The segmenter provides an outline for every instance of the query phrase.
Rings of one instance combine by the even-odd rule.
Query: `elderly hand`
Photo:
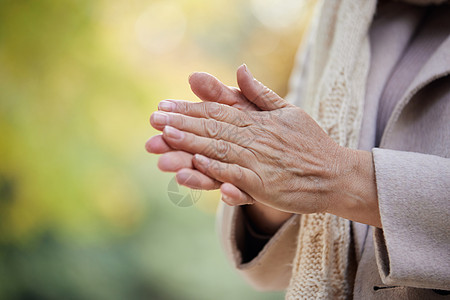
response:
[[[230,183],[247,194],[249,202],[257,201],[282,211],[297,213],[329,212],[343,217],[373,225],[380,225],[372,161],[370,152],[353,150],[339,146],[322,130],[318,124],[301,109],[291,105],[268,89],[264,89],[264,93],[250,93],[261,89],[249,87],[244,95],[251,101],[265,110],[244,112],[232,107],[215,103],[194,103],[182,101],[166,100],[160,107],[164,112],[156,112],[152,115],[151,122],[156,129],[163,130],[163,139],[172,148],[195,154],[193,164],[199,171],[220,182]],[[256,86],[261,85],[248,74],[246,84]]]
[[[162,171],[169,172],[177,172],[177,180],[179,184],[182,184],[194,189],[199,189],[210,190],[219,188],[221,183],[207,176],[196,170],[192,164],[193,154],[183,151],[178,151],[170,147],[165,141],[161,135],[156,135],[149,139],[146,144],[146,148],[148,152],[156,154],[162,154],[158,162],[158,166]],[[189,78],[189,83],[193,92],[202,100],[208,102],[216,102],[234,107],[241,110],[259,110],[256,106],[245,98],[239,89],[227,86],[222,83],[213,76],[206,73],[193,73]],[[159,104],[159,110],[164,110],[164,101]],[[238,69],[238,74],[242,72],[243,66]]]
[[[246,193],[249,204],[256,201],[282,211],[300,213],[327,212],[356,221],[377,226],[381,225],[379,215],[371,153],[340,147],[322,130],[318,124],[301,109],[291,105],[271,91],[252,78],[248,72],[243,72],[245,87],[241,89],[245,97],[264,110],[244,112],[232,107],[215,103],[193,103],[184,101],[166,100],[160,106],[162,111],[153,113],[151,123],[156,129],[163,130],[163,140],[172,148],[195,154],[193,164],[197,170],[220,182],[228,183]]]
[[[162,154],[159,159],[158,166],[162,171],[169,172],[176,172],[176,178],[178,183],[195,189],[205,189],[207,190],[220,188],[222,196],[222,200],[229,205],[240,205],[250,203],[255,204],[250,206],[243,206],[243,208],[255,228],[261,232],[269,234],[273,233],[293,214],[283,212],[269,207],[261,203],[256,201],[250,196],[233,185],[229,183],[225,183],[219,182],[200,172],[193,165],[193,154],[183,151],[179,151],[171,148],[164,140],[160,134],[151,138],[146,144],[146,148],[149,153]],[[248,111],[253,111],[261,109],[247,99],[243,92],[249,95],[264,93],[267,88],[261,85],[257,86],[252,85],[253,78],[249,77],[246,71],[246,65],[241,65],[237,71],[237,81],[240,89],[233,87],[226,86],[213,76],[206,73],[194,73],[189,77],[189,81],[192,91],[202,100],[208,102],[215,102],[231,106],[238,109]],[[165,101],[160,104],[159,110],[164,110]]]

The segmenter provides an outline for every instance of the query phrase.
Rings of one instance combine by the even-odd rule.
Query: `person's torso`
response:
[[[450,17],[450,6],[443,6],[438,9],[429,9],[393,2],[387,4],[378,11],[372,26],[370,35],[372,55],[368,83],[365,109],[361,133],[360,148],[367,151],[375,147],[431,154],[450,158],[450,139],[445,137],[445,132],[449,133],[450,111],[450,77],[446,74],[450,73]],[[387,286],[382,283],[376,262],[371,227],[353,222],[353,236],[355,244],[356,260],[358,264],[354,289],[354,299],[445,299],[445,292],[407,287]]]

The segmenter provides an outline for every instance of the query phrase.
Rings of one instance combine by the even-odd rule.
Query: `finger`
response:
[[[204,174],[218,181],[229,183],[246,192],[251,195],[254,192],[262,189],[262,183],[258,175],[251,170],[236,164],[231,164],[212,159],[196,153],[193,160],[194,167]],[[239,195],[238,197],[243,197]]]
[[[221,192],[221,199],[227,204],[231,206],[245,205],[250,204],[254,204],[255,200],[249,195],[247,193],[243,192],[240,190],[235,186],[229,183],[223,183],[220,188]]]
[[[222,140],[218,140],[195,135],[189,132],[182,131],[170,126],[165,126],[163,133],[163,137],[169,146],[175,149],[185,151],[194,154],[198,153],[225,162],[239,163],[240,165],[249,166],[254,162],[254,158],[248,150],[238,145]]]
[[[221,183],[215,180],[196,170],[185,168],[187,169],[182,169],[177,172],[176,177],[177,183],[193,189],[211,190],[218,189],[221,185]]]
[[[192,160],[194,155],[183,151],[171,151],[166,153],[160,156],[158,160],[158,167],[161,171],[166,172],[176,172],[184,168],[193,168]]]
[[[145,146],[146,150],[150,153],[157,154],[162,154],[173,150],[163,139],[161,134],[160,134],[150,138],[146,143]]]
[[[229,141],[235,144],[243,146],[245,142],[252,140],[253,133],[249,127],[240,127],[210,119],[197,118],[181,115],[183,114],[160,112],[159,111],[152,114],[151,119],[151,124],[155,129],[162,130],[168,125],[182,131],[192,133],[198,136],[219,140]]]
[[[179,100],[162,100],[158,106],[159,110],[167,112],[179,113],[185,115],[198,118],[212,119],[240,126],[248,126],[251,122],[247,114],[235,108],[222,104],[211,102],[194,102]]]
[[[160,156],[158,162],[158,166],[161,171],[168,172],[177,172],[177,182],[190,188],[197,189],[201,189],[208,190],[217,189],[220,187],[220,183],[213,179],[196,170],[193,170],[193,166],[192,161],[193,155],[182,151],[171,151]]]
[[[259,108],[262,110],[273,110],[293,105],[290,104],[271,90],[255,79],[248,69],[245,64],[238,68],[237,73],[237,81],[241,91],[246,98],[252,102]]]
[[[189,82],[192,90],[201,100],[208,102],[215,102],[228,105],[243,110],[258,110],[255,106],[245,98],[239,90],[233,87],[229,87],[225,85],[215,77],[210,74],[202,72],[197,72],[192,74],[189,78]]]

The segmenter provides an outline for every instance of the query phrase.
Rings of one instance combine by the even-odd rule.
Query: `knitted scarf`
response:
[[[308,59],[301,62],[301,69],[307,68],[306,91],[302,94],[301,105],[338,144],[354,149],[358,146],[364,103],[366,83],[370,62],[369,28],[376,8],[377,0],[356,1],[352,0],[323,0],[317,4],[318,13],[313,24],[308,51]],[[351,299],[354,279],[349,271],[350,221],[327,213],[301,215],[296,254],[293,263],[292,277],[286,295],[286,299]],[[441,0],[408,0],[415,4],[425,4],[446,2]],[[296,75],[292,80],[299,80]]]
[[[307,67],[308,72],[306,96],[302,102],[302,106],[336,142],[344,147],[357,148],[363,112],[366,82],[370,61],[370,52],[368,32],[376,6],[376,0],[357,1],[353,0],[334,0],[318,2],[319,15],[315,19],[312,30],[314,44],[310,45]],[[351,297],[352,289],[348,265],[350,238],[350,221],[327,213],[301,215],[296,254],[293,264],[293,272],[285,299],[347,299]]]

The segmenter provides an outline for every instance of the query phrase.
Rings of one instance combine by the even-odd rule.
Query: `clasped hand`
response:
[[[158,153],[158,148],[172,149],[171,161],[160,160],[160,164],[174,164],[173,160],[191,159],[191,165],[186,164],[185,168],[172,170],[178,172],[177,179],[179,183],[196,188],[204,188],[200,182],[195,182],[195,176],[188,176],[194,172],[199,172],[209,179],[205,184],[210,188],[226,187],[231,194],[240,199],[238,204],[258,202],[281,211],[301,214],[305,213],[328,212],[343,216],[349,216],[343,210],[343,199],[350,200],[350,206],[356,207],[354,202],[365,202],[352,188],[351,175],[358,172],[359,158],[360,153],[340,146],[330,138],[312,118],[300,108],[290,104],[253,78],[245,67],[238,69],[238,83],[241,90],[229,90],[229,98],[221,103],[213,102],[202,102],[198,103],[176,100],[164,100],[159,105],[159,111],[153,113],[150,120],[153,127],[163,132],[161,136],[154,137],[147,142],[147,149],[151,152]],[[197,86],[191,82],[194,92],[202,98],[202,89],[216,89],[217,82],[205,75],[195,75],[199,81],[202,76],[205,86]],[[233,204],[233,199],[228,199],[229,204]],[[220,92],[216,97],[224,98]],[[159,150],[159,153],[171,151]]]

